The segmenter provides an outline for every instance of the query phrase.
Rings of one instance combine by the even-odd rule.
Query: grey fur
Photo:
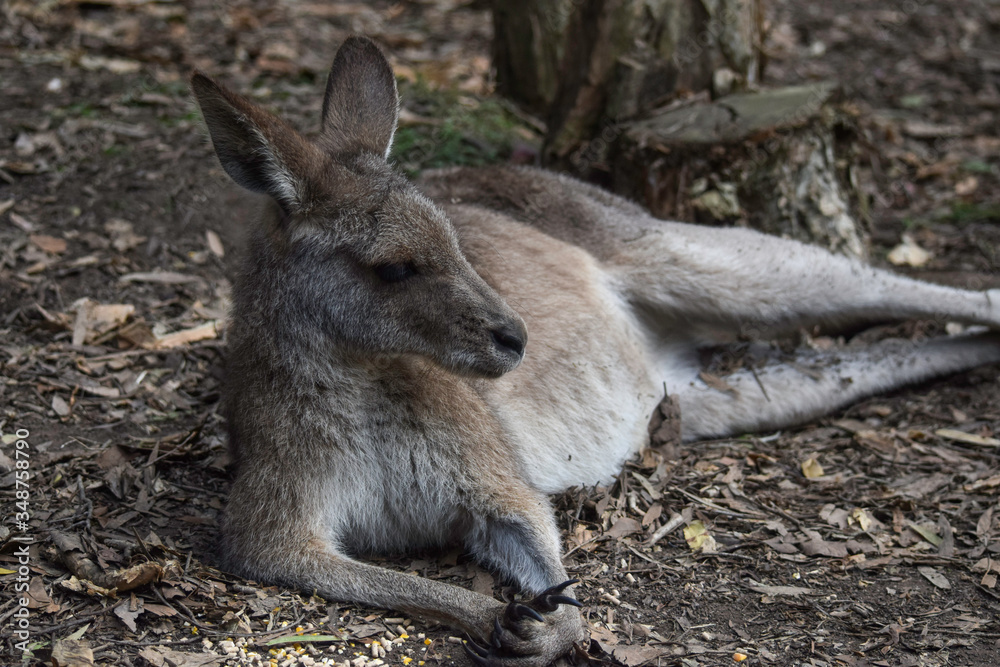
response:
[[[686,439],[786,426],[866,395],[920,379],[1000,360],[997,334],[869,350],[822,361],[814,374],[783,364],[760,372],[767,396],[746,376],[732,376],[736,395],[711,389],[698,380],[697,346],[821,323],[832,325],[931,315],[1000,327],[1000,291],[968,292],[907,280],[807,246],[742,230],[709,229],[654,220],[634,204],[574,180],[530,168],[452,169],[426,175],[419,191],[385,162],[398,115],[395,85],[385,59],[371,41],[351,37],[340,49],[327,85],[322,134],[312,142],[259,107],[197,73],[191,81],[221,162],[237,183],[272,197],[251,233],[247,259],[235,288],[229,340],[227,414],[238,470],[224,522],[226,564],[236,573],[317,592],[333,599],[370,604],[442,620],[493,646],[476,653],[480,662],[528,667],[544,666],[587,636],[579,611],[542,592],[569,579],[560,559],[560,539],[546,493],[609,479],[644,442],[646,422],[666,383],[680,395]],[[535,615],[465,589],[364,564],[356,556],[460,543],[530,596]]]

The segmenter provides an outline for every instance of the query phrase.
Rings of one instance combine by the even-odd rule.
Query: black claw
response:
[[[564,595],[552,595],[547,597],[548,602],[556,604],[565,604],[577,607],[583,607],[582,603],[575,599]]]
[[[579,582],[581,580],[575,579],[571,579],[559,584],[551,587],[547,589],[540,594],[540,598],[542,596],[557,594],[562,592],[566,588]]]
[[[489,659],[491,652],[486,648],[481,646],[472,640],[471,639],[467,639],[463,646],[466,653],[476,664],[483,665],[489,665],[490,663]]]
[[[500,622],[499,617],[494,619],[494,630],[491,642],[494,648],[500,650],[502,646],[500,639],[503,629]]]
[[[512,603],[509,608],[509,614],[512,619],[516,621],[527,617],[542,623],[544,623],[544,619],[542,615],[534,609],[522,604]]]

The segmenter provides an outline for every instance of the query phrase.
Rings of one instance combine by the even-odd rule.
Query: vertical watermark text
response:
[[[13,523],[11,541],[19,543],[13,554],[17,559],[17,567],[14,590],[15,594],[15,610],[11,617],[12,635],[15,639],[14,648],[23,655],[29,653],[30,627],[28,590],[30,583],[30,546],[34,539],[30,536],[31,498],[30,446],[27,440],[31,434],[24,428],[16,430],[13,456],[15,468],[15,510],[12,514]]]

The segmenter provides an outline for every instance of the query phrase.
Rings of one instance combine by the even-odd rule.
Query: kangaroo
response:
[[[542,667],[588,636],[560,552],[560,538],[547,494],[609,480],[646,441],[648,419],[666,387],[679,398],[685,441],[778,428],[811,419],[874,393],[1000,360],[1000,290],[968,291],[914,281],[814,247],[742,229],[717,229],[657,220],[633,203],[576,180],[530,167],[457,168],[428,173],[417,188],[387,161],[397,121],[398,99],[393,72],[379,48],[366,38],[350,37],[335,56],[324,94],[319,135],[310,140],[273,115],[197,72],[191,82],[221,165],[236,183],[263,196],[261,222],[252,228],[243,271],[235,283],[228,346],[227,422],[238,469],[223,522],[225,564],[237,574],[319,593],[336,600],[377,606],[441,621],[468,633],[467,653],[477,664]],[[834,353],[800,352],[795,359],[728,376],[731,392],[707,386],[699,377],[698,349],[753,334],[762,338],[806,326],[845,327],[909,318],[941,318],[982,325],[995,331],[906,344],[892,342]],[[366,564],[359,556],[458,543],[525,595],[507,603],[459,587]]]

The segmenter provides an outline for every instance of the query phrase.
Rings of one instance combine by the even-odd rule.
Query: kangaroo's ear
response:
[[[221,86],[197,71],[192,77],[191,85],[209,130],[216,153],[224,169],[237,184],[252,191],[270,195],[288,212],[302,207],[310,174],[318,173],[322,166],[322,153],[287,124],[243,97]]]
[[[388,157],[398,118],[398,98],[394,74],[388,62],[377,45],[368,38],[353,36],[345,41],[337,53],[329,75],[322,107],[322,139],[331,151],[343,153],[370,152]]]

